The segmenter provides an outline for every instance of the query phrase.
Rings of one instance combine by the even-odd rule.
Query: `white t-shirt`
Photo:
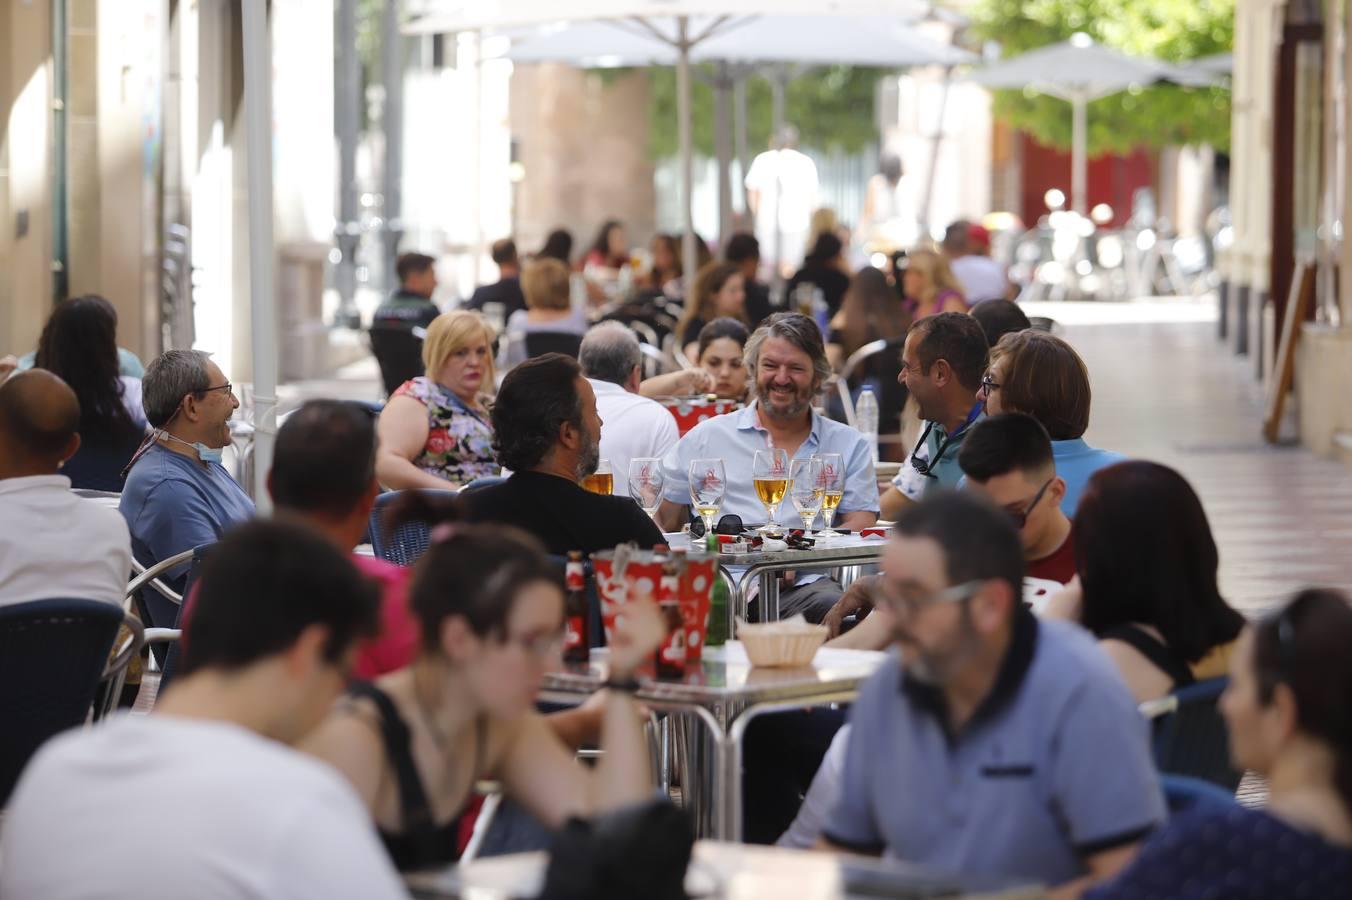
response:
[[[0,897],[51,900],[184,900],[277,900],[408,897],[377,837],[371,819],[350,785],[330,766],[235,724],[155,715],[125,715],[86,731],[72,731],[49,742],[27,767],[8,806],[0,848]]]
[[[678,441],[679,433],[674,417],[665,407],[655,401],[627,391],[620,385],[588,378],[596,394],[597,410],[603,422],[599,454],[610,462],[614,479],[614,496],[629,496],[628,471],[631,460],[637,458],[662,458]]]
[[[757,219],[757,233],[774,231],[776,209],[779,213],[779,226],[782,231],[795,233],[807,231],[817,202],[818,186],[818,174],[815,164],[810,157],[796,150],[787,149],[779,151],[769,150],[756,156],[747,172],[745,183],[747,189],[759,192]],[[768,249],[762,244],[762,254]]]
[[[0,479],[0,606],[50,598],[74,598],[104,601],[121,606],[131,574],[130,538],[125,520],[116,509],[73,494],[67,476],[54,475]]]
[[[953,273],[963,287],[964,298],[969,305],[988,299],[1003,299],[1007,296],[1009,284],[1004,267],[999,263],[988,257],[979,255],[966,255],[951,261],[950,265]]]

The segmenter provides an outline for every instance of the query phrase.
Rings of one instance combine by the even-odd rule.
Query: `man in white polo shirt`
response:
[[[662,458],[677,442],[679,435],[674,416],[660,404],[638,394],[641,372],[641,352],[638,340],[631,331],[619,322],[602,322],[588,331],[581,344],[579,362],[596,395],[597,411],[602,421],[600,455],[610,463],[614,478],[614,496],[630,496],[628,480],[630,460],[640,458]]]
[[[40,368],[16,373],[0,385],[0,586],[0,604],[8,605],[49,598],[91,599],[121,605],[132,568],[128,528],[117,510],[75,495],[59,469],[79,448],[80,405],[72,389],[57,376]]]
[[[889,621],[897,652],[865,683],[853,708],[840,800],[826,823],[823,842],[830,847],[885,854],[945,871],[1029,879],[1059,889],[1053,896],[1076,897],[1087,885],[1110,877],[1131,862],[1141,839],[1164,819],[1165,807],[1150,751],[1148,729],[1120,677],[1087,633],[1063,622],[1037,620],[1020,602],[1024,566],[1021,542],[1006,511],[967,493],[944,492],[904,510],[886,552],[876,614]]]
[[[8,805],[0,851],[0,897],[76,900],[100,897],[134,897],[140,900],[313,900],[408,897],[358,796],[333,768],[291,748],[317,725],[346,685],[357,641],[374,634],[378,625],[378,594],[330,540],[300,525],[256,521],[237,528],[216,544],[202,566],[191,626],[193,651],[151,715],[127,715],[88,730],[73,730],[46,743],[26,769]]]

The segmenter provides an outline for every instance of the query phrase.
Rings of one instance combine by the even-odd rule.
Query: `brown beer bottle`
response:
[[[656,652],[655,668],[658,679],[680,679],[684,677],[686,652],[684,628],[679,603],[680,566],[675,559],[663,563],[658,599],[661,612],[668,631],[667,636]]]
[[[565,568],[566,595],[565,600],[565,634],[563,656],[566,663],[589,663],[590,646],[589,623],[590,619],[585,589],[585,572],[582,552],[573,551],[569,553]]]

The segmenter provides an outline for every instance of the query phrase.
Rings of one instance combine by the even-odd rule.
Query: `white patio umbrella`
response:
[[[1027,88],[1066,100],[1072,105],[1072,209],[1082,214],[1087,213],[1087,103],[1138,85],[1169,83],[1185,86],[1212,86],[1215,78],[1206,72],[1191,70],[1146,57],[1130,56],[1096,43],[1087,35],[1078,32],[1070,40],[1036,49],[983,68],[971,74],[971,80],[988,88],[1013,89]]]
[[[691,133],[690,62],[703,58],[695,55],[704,45],[741,34],[747,53],[755,43],[753,29],[784,18],[780,36],[821,24],[820,19],[873,17],[871,24],[877,29],[881,18],[893,24],[922,17],[930,6],[922,0],[670,0],[585,0],[561,7],[542,0],[491,0],[487,2],[434,4],[428,14],[410,23],[404,31],[415,34],[512,29],[554,23],[585,23],[611,28],[619,44],[610,45],[602,28],[591,28],[562,40],[565,45],[531,59],[527,43],[517,61],[564,61],[616,65],[666,61],[674,51],[677,74],[677,107],[684,228],[682,255],[685,272],[695,272],[697,259],[692,211],[693,157]],[[846,47],[836,62],[893,65],[855,58]],[[862,27],[853,34],[853,45],[869,46]],[[602,53],[603,47],[619,46],[619,52]],[[572,54],[562,53],[574,39]],[[747,62],[745,57],[717,56]],[[666,47],[661,56],[653,45]],[[543,42],[549,34],[536,36]]]

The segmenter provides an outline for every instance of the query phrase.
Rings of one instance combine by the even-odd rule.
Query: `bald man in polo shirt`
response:
[[[853,708],[841,797],[826,826],[822,844],[828,848],[885,854],[940,870],[1028,879],[1055,888],[1052,898],[1070,898],[1121,870],[1134,856],[1141,839],[1165,818],[1164,803],[1151,757],[1147,727],[1119,676],[1086,633],[1060,622],[1039,621],[1019,603],[1024,566],[1022,546],[1007,513],[981,499],[961,493],[941,493],[903,511],[887,549],[875,613],[888,622],[897,651],[866,684]]]

